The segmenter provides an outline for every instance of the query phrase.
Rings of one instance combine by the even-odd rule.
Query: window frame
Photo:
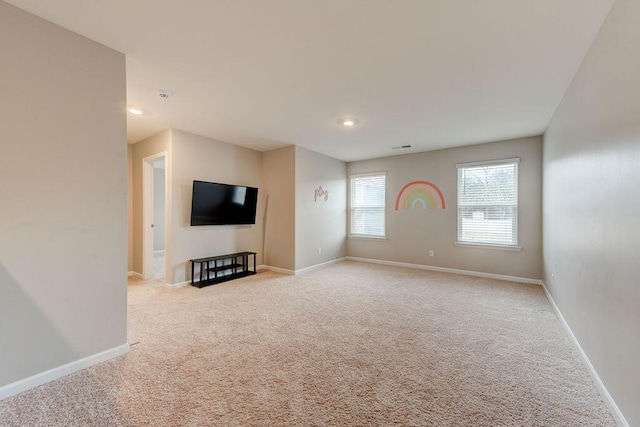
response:
[[[520,208],[519,191],[520,158],[509,158],[505,159],[456,164],[457,174],[457,195],[456,200],[457,204],[456,223],[456,229],[457,233],[454,245],[459,246],[484,248],[519,251],[523,248],[519,244],[519,230],[520,226],[519,215]],[[515,182],[515,223],[513,226],[513,238],[511,243],[505,243],[485,241],[477,241],[461,240],[462,231],[461,228],[462,223],[460,215],[462,211],[460,204],[461,169],[489,166],[500,166],[502,165],[515,165],[516,171],[514,178]],[[496,206],[488,204],[486,206]]]
[[[387,239],[386,232],[386,209],[387,205],[386,201],[386,184],[387,172],[375,172],[369,173],[353,174],[349,175],[349,183],[348,208],[349,212],[348,229],[348,238],[353,239],[362,239],[385,240]],[[363,178],[366,177],[384,177],[384,189],[385,193],[384,198],[384,203],[382,207],[383,217],[383,235],[352,233],[352,221],[354,210],[359,208],[353,206],[353,180],[359,178]]]

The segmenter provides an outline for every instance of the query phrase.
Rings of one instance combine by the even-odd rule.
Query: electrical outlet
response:
[[[432,257],[434,256],[434,252],[433,250],[429,250],[429,256]]]
[[[322,254],[321,253],[321,248],[318,248],[317,251],[318,255]]]

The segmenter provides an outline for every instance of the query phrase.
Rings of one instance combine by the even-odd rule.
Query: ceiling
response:
[[[128,139],[131,144],[170,127],[262,151],[295,144],[346,162],[542,134],[615,0],[182,0],[8,0],[12,4],[126,54],[128,105],[140,108],[145,114],[128,118]],[[357,118],[358,123],[350,129],[337,123],[342,118]],[[174,93],[167,100],[157,96],[160,88]],[[391,150],[398,145],[412,145],[408,150]]]

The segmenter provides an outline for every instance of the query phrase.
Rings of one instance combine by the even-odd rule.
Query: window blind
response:
[[[386,176],[383,172],[379,174],[355,175],[351,176],[350,189],[350,235],[358,236],[385,237],[385,186]]]
[[[519,159],[511,159],[500,162],[480,163],[458,165],[458,242],[512,246],[517,245],[518,235],[518,165]]]

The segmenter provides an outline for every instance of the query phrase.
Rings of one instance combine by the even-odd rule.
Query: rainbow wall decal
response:
[[[420,207],[424,209],[445,209],[445,199],[440,189],[433,183],[425,181],[414,181],[405,185],[400,191],[396,199],[395,210],[406,209],[412,209]]]

